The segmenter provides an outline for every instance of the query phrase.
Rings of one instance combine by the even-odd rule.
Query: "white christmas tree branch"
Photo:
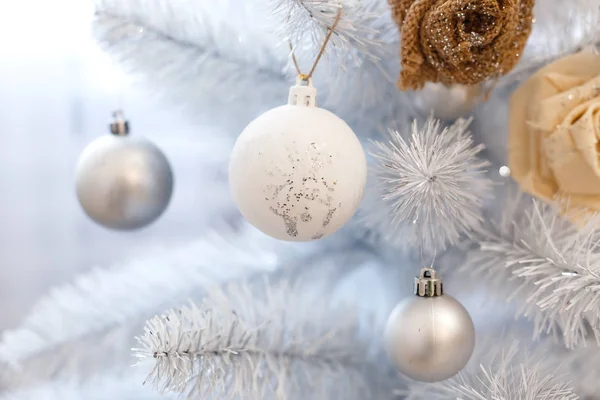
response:
[[[556,207],[542,204],[535,199],[525,205],[517,199],[505,212],[502,221],[484,232],[476,250],[472,252],[463,270],[474,278],[483,281],[488,281],[490,286],[507,293],[509,299],[518,299],[521,304],[519,314],[533,319],[536,327],[535,336],[552,332],[560,333],[566,346],[570,348],[582,342],[591,328],[600,345],[600,252],[597,247],[599,238],[596,228],[598,219],[594,216],[587,223],[576,226],[567,219],[559,215]]]
[[[295,286],[284,282],[276,283],[265,281],[260,287],[236,284],[212,292],[202,303],[169,311],[148,321],[144,335],[139,338],[140,348],[136,350],[137,356],[154,364],[154,369],[148,378],[162,391],[184,393],[190,398],[206,398],[287,399],[329,399],[333,398],[362,399],[368,397],[368,385],[362,373],[367,360],[368,346],[359,342],[356,322],[346,312],[329,306],[326,295],[311,293],[307,284]]]
[[[520,62],[514,69],[501,80],[500,86],[508,85],[527,76],[536,70],[558,59],[582,50],[587,47],[594,46],[600,49],[600,6],[597,0],[574,0],[567,4],[562,0],[544,0],[537,3],[534,10],[535,18],[533,29]]]
[[[569,382],[566,368],[552,358],[548,357],[548,351],[553,351],[551,343],[542,343],[537,349],[530,351],[527,346],[517,340],[507,343],[507,339],[503,340],[494,333],[483,340],[468,366],[456,376],[445,381],[432,384],[413,383],[408,400],[444,400],[452,398],[467,400],[513,399],[532,400],[536,399],[553,400],[575,400],[579,398],[574,392],[573,385]]]
[[[283,28],[284,37],[289,39],[294,45],[304,43],[308,37],[312,55],[316,53],[321,47],[328,32],[332,27],[340,10],[341,16],[330,42],[330,48],[341,55],[354,54],[359,54],[372,61],[378,63],[386,46],[386,39],[385,30],[396,27],[389,20],[386,28],[383,24],[383,16],[389,13],[389,9],[385,2],[352,0],[270,0]],[[344,68],[343,61],[340,67]]]
[[[144,320],[158,310],[176,305],[193,296],[201,296],[204,288],[231,279],[236,279],[256,273],[273,271],[288,260],[315,252],[315,246],[301,247],[274,240],[246,225],[236,232],[226,226],[220,226],[196,242],[181,247],[153,251],[135,261],[108,269],[96,269],[82,276],[73,283],[55,289],[34,308],[18,329],[5,332],[0,347],[0,361],[22,367],[25,380],[36,381],[59,373],[64,375],[73,372],[93,371],[105,364],[110,365],[125,358],[133,336],[143,325]]]
[[[422,128],[415,121],[412,126],[410,138],[406,139],[401,132],[391,130],[389,143],[375,142],[373,155],[377,160],[370,177],[371,190],[367,192],[365,204],[361,211],[362,218],[366,226],[379,232],[388,241],[396,245],[415,247],[422,245],[425,251],[432,252],[443,249],[449,244],[457,244],[460,239],[482,225],[483,201],[490,195],[491,181],[485,177],[485,169],[490,163],[478,157],[484,145],[475,145],[468,129],[471,120],[458,119],[451,127],[442,129],[439,122],[430,117]]]
[[[290,5],[285,2],[279,8],[279,24],[274,24],[272,0],[262,0],[243,2],[224,0],[217,2],[206,0],[185,0],[174,2],[166,0],[147,1],[139,0],[97,0],[94,27],[95,35],[101,46],[133,75],[143,78],[139,81],[179,105],[189,109],[189,115],[204,122],[217,123],[226,127],[228,132],[237,135],[246,124],[266,109],[286,103],[288,89],[295,81],[295,71],[290,62],[287,34],[275,33],[286,27],[293,27],[282,20],[281,10]],[[399,64],[397,57],[397,31],[391,19],[387,4],[374,1],[366,3],[371,11],[364,16],[349,3],[358,4],[349,1],[348,11],[357,10],[345,16],[341,26],[348,35],[356,28],[355,36],[368,29],[364,24],[373,19],[372,30],[377,32],[375,40],[380,43],[386,42],[387,46],[376,46],[380,55],[388,52],[393,55],[379,63],[374,63],[373,58],[355,50],[343,51],[343,37],[333,37],[340,51],[328,52],[332,57],[323,57],[315,73],[314,84],[319,90],[320,104],[334,111],[349,123],[358,125],[358,133],[364,135],[374,130],[373,121],[391,120],[407,110],[405,97],[398,95],[393,83]],[[308,37],[302,42],[295,43],[295,51],[304,68],[308,69],[318,48],[313,48]],[[371,117],[368,121],[359,117],[362,112],[368,112]],[[367,16],[374,14],[381,16],[378,20]],[[318,2],[305,2],[312,8]],[[364,43],[358,39],[358,35],[353,43]],[[345,58],[338,55],[351,55]]]
[[[287,61],[285,52],[278,51],[275,42],[258,34],[257,23],[249,4],[226,0],[214,2],[184,0],[180,1],[102,0],[96,2],[95,35],[101,46],[134,76],[140,76],[143,82],[160,94],[166,94],[169,99],[190,108],[190,115],[216,118],[220,121],[232,123],[231,113],[232,107],[240,112],[238,123],[249,120],[263,107],[281,102],[286,96],[286,90],[293,75],[282,72]],[[237,133],[242,126],[232,130]]]
[[[132,369],[118,373],[111,371],[105,371],[98,373],[88,380],[84,381],[75,377],[68,379],[59,379],[5,393],[0,395],[0,400],[30,400],[34,399],[53,400],[105,400],[109,399],[128,400],[167,400],[171,397],[162,395],[140,383],[144,375]]]
[[[551,355],[556,364],[560,364],[564,366],[568,369],[571,379],[576,387],[576,391],[580,395],[582,399],[591,400],[597,399],[600,392],[600,382],[598,378],[600,375],[600,364],[598,361],[600,358],[600,348],[594,341],[590,341],[575,349],[571,349],[567,350],[563,349],[553,351]]]

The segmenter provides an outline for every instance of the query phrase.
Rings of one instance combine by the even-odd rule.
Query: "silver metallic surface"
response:
[[[173,175],[168,161],[160,149],[150,142],[142,138],[126,136],[107,135],[95,140],[86,147],[80,157],[76,172],[76,191],[80,203],[89,217],[96,222],[108,228],[120,230],[132,230],[146,226],[159,217],[169,204],[173,187]]]
[[[414,287],[414,294],[421,297],[434,297],[443,295],[443,284],[442,279],[438,277],[435,270],[431,268],[422,268],[418,277],[415,278]]]
[[[424,297],[412,296],[399,303],[393,311],[388,320],[384,337],[386,350],[390,359],[403,374],[418,381],[433,382],[445,380],[455,375],[466,365],[472,354],[475,342],[475,332],[473,323],[467,311],[459,302],[449,295],[444,295],[435,297]]]

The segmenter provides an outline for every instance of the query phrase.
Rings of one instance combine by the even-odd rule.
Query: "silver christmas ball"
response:
[[[453,297],[443,294],[441,282],[429,268],[423,270],[416,285],[417,295],[406,299],[397,305],[388,319],[384,337],[386,352],[400,372],[412,379],[425,382],[435,382],[447,379],[455,375],[466,365],[472,354],[475,343],[475,332],[472,320],[466,309]]]
[[[453,120],[468,115],[472,110],[481,100],[483,96],[483,85],[468,86],[464,85],[447,85],[440,83],[427,82],[422,89],[414,93],[414,104],[418,111],[426,115],[432,113],[435,118],[446,120]]]
[[[131,230],[143,227],[151,223],[159,217],[169,204],[173,188],[173,174],[168,160],[157,146],[143,138],[127,136],[125,131],[121,132],[113,131],[114,135],[100,137],[88,145],[80,156],[76,170],[76,192],[80,203],[89,217],[96,222],[108,228],[119,230]]]

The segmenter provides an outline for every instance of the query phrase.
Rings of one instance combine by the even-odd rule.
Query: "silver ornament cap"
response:
[[[443,282],[432,268],[423,268],[415,280],[414,291],[415,295],[408,298],[399,303],[390,315],[385,329],[384,340],[387,354],[400,372],[412,379],[425,382],[433,382],[445,380],[455,375],[466,365],[472,354],[475,343],[475,329],[471,318],[467,311],[457,300],[443,292]]]
[[[420,273],[420,275],[415,278],[414,290],[414,294],[420,297],[434,297],[443,295],[443,283],[441,279],[437,277],[434,269],[430,268],[423,268]]]
[[[128,135],[130,131],[129,121],[125,119],[124,115],[122,111],[114,111],[113,114],[113,122],[109,125],[110,131],[113,135],[124,136]]]
[[[158,147],[146,139],[129,136],[129,124],[121,112],[114,112],[114,121],[110,125],[111,134],[96,139],[85,148],[79,159],[76,170],[76,191],[79,202],[88,216],[102,226],[117,230],[130,230],[142,228],[153,222],[162,214],[169,204],[173,188],[173,174],[168,160]]]

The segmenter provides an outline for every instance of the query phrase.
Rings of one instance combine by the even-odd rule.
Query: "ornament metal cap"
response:
[[[437,277],[435,269],[430,268],[422,268],[418,277],[415,278],[414,289],[414,294],[420,297],[435,297],[443,295],[443,283],[441,278]]]
[[[110,131],[113,135],[120,136],[125,136],[129,134],[129,122],[126,120],[122,111],[114,111],[113,114],[113,121],[110,125]]]

